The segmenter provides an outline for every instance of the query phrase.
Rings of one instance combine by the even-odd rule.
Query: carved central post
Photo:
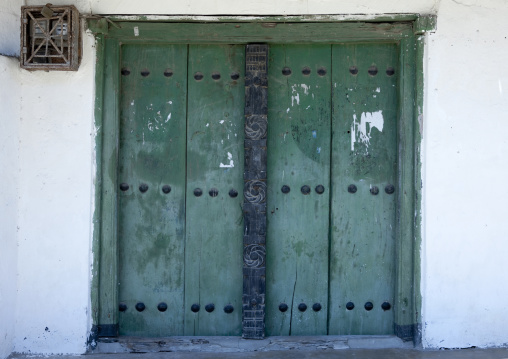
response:
[[[268,45],[252,44],[246,46],[245,111],[245,141],[244,202],[243,206],[244,218],[244,223],[243,300],[243,338],[254,339],[263,339],[265,323],[265,304],[266,246],[266,186],[267,150],[266,145],[267,123],[267,71]]]

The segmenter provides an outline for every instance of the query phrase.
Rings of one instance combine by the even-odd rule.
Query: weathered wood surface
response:
[[[187,167],[185,250],[185,335],[240,335],[242,310],[242,244],[243,224],[241,207],[243,187],[243,139],[244,79],[233,74],[243,74],[245,59],[244,46],[226,45],[189,45],[188,80]],[[198,304],[201,308],[195,313],[191,311],[192,304]],[[224,311],[228,304],[234,309],[230,314]],[[206,308],[212,304],[215,310],[208,312]],[[202,190],[201,196],[196,196],[195,189]],[[230,197],[231,190],[238,192],[236,196]],[[201,80],[198,73],[202,74]]]
[[[178,23],[120,22],[120,28],[110,27],[108,31],[107,37],[120,39],[125,42],[202,43],[226,43],[243,44],[255,42],[261,42],[271,44],[310,43],[337,43],[366,41],[370,42],[384,40],[398,40],[412,33],[412,28],[410,23],[279,23]]]
[[[119,246],[119,303],[124,303],[128,309],[119,313],[120,335],[162,336],[183,333],[185,221],[186,114],[187,50],[185,45],[158,46],[148,45],[134,46],[122,46],[122,59],[120,132],[117,188],[119,215],[118,240]],[[168,309],[161,313],[157,308],[160,303],[165,303]],[[137,303],[143,303],[146,308],[140,312],[134,308]],[[166,76],[171,70],[172,76]]]
[[[396,201],[399,188],[397,182],[397,151],[398,101],[397,84],[398,62],[396,45],[388,44],[356,45],[333,46],[333,100],[332,179],[330,265],[330,301],[329,334],[393,334],[393,308],[384,311],[381,306],[384,301],[394,306],[396,230]],[[395,193],[388,194],[385,190],[390,185],[394,185]],[[373,303],[373,309],[369,311],[364,307],[367,302]],[[354,310],[345,309],[348,302],[354,303]],[[387,68],[393,68],[394,74],[387,74]],[[355,192],[348,190],[351,186],[355,186]]]
[[[329,220],[331,113],[331,45],[274,45],[270,47],[269,83],[268,188],[267,283],[267,335],[318,335],[327,333]],[[317,186],[323,186],[324,192],[318,193]],[[284,194],[283,186],[289,187],[289,192]],[[288,305],[284,312],[281,306]],[[304,304],[307,310],[301,310]]]
[[[244,196],[243,211],[244,217],[243,256],[242,337],[252,339],[263,339],[265,334],[265,305],[266,259],[266,196],[267,192],[266,179],[266,151],[267,115],[267,94],[268,78],[267,74],[268,60],[268,46],[263,44],[250,44],[245,47],[245,104],[244,115],[245,147]]]

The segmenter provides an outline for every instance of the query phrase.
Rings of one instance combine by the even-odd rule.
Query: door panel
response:
[[[185,335],[241,335],[242,301],[242,282],[243,225],[242,208],[244,151],[243,146],[244,137],[243,116],[245,91],[243,74],[245,65],[245,47],[225,45],[218,46],[200,45],[190,45],[189,49],[187,151],[187,176],[185,274]],[[195,303],[201,307],[195,313],[190,309]]]
[[[397,52],[397,46],[389,43],[345,45],[270,45],[268,75],[266,292],[266,335],[393,334],[393,311],[395,279],[395,248],[397,177]],[[242,326],[243,204],[245,73],[245,45],[123,45],[122,50],[121,102],[118,180],[119,288],[121,335],[157,336],[180,335],[241,335]]]
[[[333,45],[333,113],[331,226],[329,334],[393,334],[393,312],[385,303],[394,304],[396,207],[396,194],[391,191],[397,187],[397,75],[390,69],[397,69],[397,47],[392,44],[365,44],[361,45]],[[372,303],[373,308],[368,311],[365,307],[366,303]],[[345,308],[347,303],[354,303],[354,309]]]
[[[268,149],[267,180],[268,187],[267,220],[267,280],[266,335],[310,335],[327,334],[328,286],[329,208],[331,101],[331,45],[272,45],[269,51],[268,92]]]
[[[163,46],[130,45],[122,47],[121,101],[118,182],[119,297],[120,307],[119,323],[121,335],[165,336],[183,333],[184,264],[185,202],[185,162],[186,140],[185,136],[186,114],[187,49],[185,45]],[[166,303],[167,311],[158,311],[159,303]]]

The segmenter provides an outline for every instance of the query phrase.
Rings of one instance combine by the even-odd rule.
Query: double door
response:
[[[270,45],[268,65],[266,288],[266,335],[393,334],[393,312],[395,277],[395,241],[397,138],[397,48],[394,43],[338,45]],[[118,169],[119,319],[121,335],[156,336],[181,335],[242,335],[243,254],[244,214],[242,210],[244,182],[245,45],[124,45],[121,49],[121,103]]]

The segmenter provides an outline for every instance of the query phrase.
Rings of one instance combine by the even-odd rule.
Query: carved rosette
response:
[[[265,258],[266,252],[265,247],[260,245],[254,244],[250,244],[244,248],[244,262],[245,266],[253,268],[263,267],[265,262]]]
[[[266,137],[267,127],[267,115],[251,115],[246,118],[245,123],[245,134],[248,139],[257,140],[262,139]]]
[[[251,203],[265,203],[266,199],[266,183],[258,180],[252,180],[245,183],[244,194],[245,200]]]

